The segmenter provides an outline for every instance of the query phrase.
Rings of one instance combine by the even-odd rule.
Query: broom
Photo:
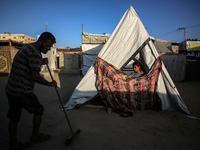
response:
[[[63,110],[67,121],[71,132],[71,134],[67,139],[65,142],[66,145],[70,144],[74,138],[75,137],[82,131],[78,129],[76,132],[73,132],[71,125],[66,112],[63,104],[61,100],[60,96],[58,92],[57,87],[55,87],[56,92],[58,96],[59,100]],[[47,67],[52,80],[54,80],[50,70],[48,64],[46,64]]]

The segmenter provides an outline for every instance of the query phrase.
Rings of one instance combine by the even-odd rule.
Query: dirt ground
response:
[[[61,107],[54,88],[43,86],[36,83],[35,92],[36,94],[45,108],[45,110],[41,127],[41,132],[50,134],[53,137],[48,141],[43,143],[33,144],[28,150],[64,150],[68,149],[75,150],[145,150],[200,150],[200,120],[191,119],[181,112],[176,112],[162,111],[156,112],[151,110],[145,111],[135,111],[134,116],[133,117],[125,118],[119,117],[119,115],[113,112],[109,113],[104,109],[83,107],[71,111],[67,111],[68,116],[75,132],[78,128],[82,132],[76,137],[70,145],[65,145],[64,142],[71,133],[63,112],[61,111]],[[192,115],[200,118],[200,82],[174,82],[182,98],[183,99]],[[8,121],[6,116],[8,108],[7,98],[6,97],[4,88],[7,81],[8,77],[4,76],[5,77],[0,77],[0,123],[0,150],[8,150],[9,140],[7,127]],[[60,74],[58,77],[56,73],[54,77],[61,86],[58,90],[65,105],[74,89],[81,79],[78,75],[72,75]],[[25,142],[29,141],[32,127],[32,115],[23,110],[21,119],[18,128],[18,137],[19,141]],[[51,79],[48,76],[47,79]]]

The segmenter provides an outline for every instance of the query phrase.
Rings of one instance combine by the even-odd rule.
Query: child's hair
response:
[[[139,61],[136,60],[132,65],[134,67],[135,64],[137,66],[141,68],[139,69],[142,70],[142,67]]]
[[[137,66],[141,66],[140,62],[139,61],[135,61],[132,65],[132,66],[136,65]]]

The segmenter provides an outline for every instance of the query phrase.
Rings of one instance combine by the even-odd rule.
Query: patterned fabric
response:
[[[153,109],[154,105],[154,101],[156,96],[156,90],[159,74],[162,69],[161,57],[158,57],[149,73],[141,77],[134,77],[121,71],[114,66],[108,63],[102,59],[98,57],[97,57],[93,65],[94,69],[95,67],[95,72],[97,76],[97,79],[96,86],[99,93],[106,105],[119,113],[123,115],[133,115],[133,111],[136,109],[140,110]]]
[[[13,61],[11,72],[6,86],[6,92],[11,95],[16,96],[23,96],[24,94],[28,94],[33,93],[33,90],[35,82],[33,80],[31,74],[31,70],[40,71],[40,70],[42,63],[42,56],[40,51],[36,45],[34,44],[26,44],[21,48],[15,56],[14,60]]]

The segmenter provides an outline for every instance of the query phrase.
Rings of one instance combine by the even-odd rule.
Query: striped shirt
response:
[[[41,69],[42,61],[42,57],[41,53],[39,49],[34,42],[31,44],[27,44],[22,47],[18,52],[15,57],[13,61],[11,72],[6,86],[6,92],[11,95],[16,96],[22,96],[25,94],[29,94],[33,93],[34,85],[35,83],[32,78],[31,72],[32,70],[36,71],[40,71]]]

